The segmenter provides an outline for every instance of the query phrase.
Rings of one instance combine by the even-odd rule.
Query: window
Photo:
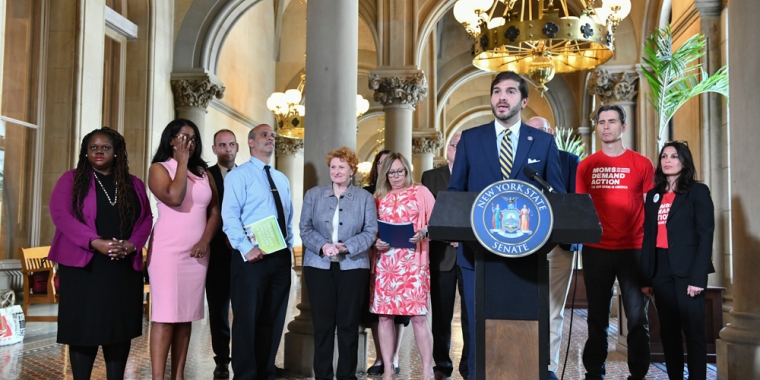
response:
[[[0,259],[16,258],[20,247],[32,246],[39,242],[40,178],[39,174],[41,162],[38,155],[41,150],[39,127],[41,95],[40,86],[40,55],[42,51],[42,21],[47,2],[20,0],[6,1],[4,58],[3,67],[2,106],[0,110]]]

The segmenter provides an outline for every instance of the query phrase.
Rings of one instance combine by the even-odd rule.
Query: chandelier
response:
[[[631,8],[630,0],[595,0],[603,3],[601,7],[593,8],[594,0],[578,0],[582,9],[579,15],[571,15],[568,9],[568,0],[458,0],[454,7],[454,16],[474,39],[473,49],[473,65],[485,71],[511,71],[527,75],[538,85],[537,89],[543,94],[547,89],[545,85],[557,74],[591,69],[604,63],[612,57],[614,46],[614,33],[619,22],[627,16]]]
[[[302,103],[306,78],[305,74],[302,74],[299,85],[296,89],[289,89],[284,92],[275,92],[271,94],[266,103],[268,109],[274,114],[276,121],[276,127],[275,129],[279,136],[294,139],[304,139],[304,124],[305,108]],[[369,101],[364,98],[360,95],[356,95],[356,118],[361,117],[369,108]]]

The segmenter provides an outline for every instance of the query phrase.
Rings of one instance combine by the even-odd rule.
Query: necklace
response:
[[[96,180],[99,184],[101,188],[104,192],[110,205],[115,206],[117,202],[118,198],[118,188],[115,188],[114,196],[114,200],[112,201],[104,186],[93,170],[93,174]],[[114,181],[115,185],[116,184],[118,182]]]

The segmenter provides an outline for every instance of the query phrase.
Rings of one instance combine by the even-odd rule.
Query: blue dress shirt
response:
[[[223,200],[221,214],[223,222],[223,230],[234,249],[238,250],[245,261],[245,256],[254,246],[248,239],[244,231],[245,226],[270,216],[278,217],[274,199],[264,167],[266,163],[252,156],[249,161],[229,172],[225,177],[224,181],[225,195]],[[272,167],[270,171],[274,182],[280,195],[286,220],[286,242],[290,250],[293,245],[292,220],[293,216],[292,197],[288,180],[286,176]]]
[[[522,122],[523,121],[519,120],[513,125],[506,129],[499,121],[495,119],[494,124],[495,132],[497,136],[496,142],[496,146],[497,156],[500,154],[501,142],[507,129],[512,130],[511,138],[512,152],[517,152],[519,139],[520,129]]]

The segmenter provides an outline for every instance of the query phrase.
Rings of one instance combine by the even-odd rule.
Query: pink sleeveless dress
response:
[[[157,199],[158,218],[152,232],[148,256],[148,270],[150,278],[152,303],[152,321],[168,323],[188,322],[202,319],[204,315],[204,294],[206,274],[208,266],[209,256],[194,258],[190,256],[190,250],[200,239],[206,226],[207,218],[207,208],[211,200],[212,194],[207,176],[197,177],[188,171],[187,187],[184,199],[181,205],[177,207],[168,206]],[[171,158],[161,163],[167,170],[172,180],[175,175],[178,162]]]

